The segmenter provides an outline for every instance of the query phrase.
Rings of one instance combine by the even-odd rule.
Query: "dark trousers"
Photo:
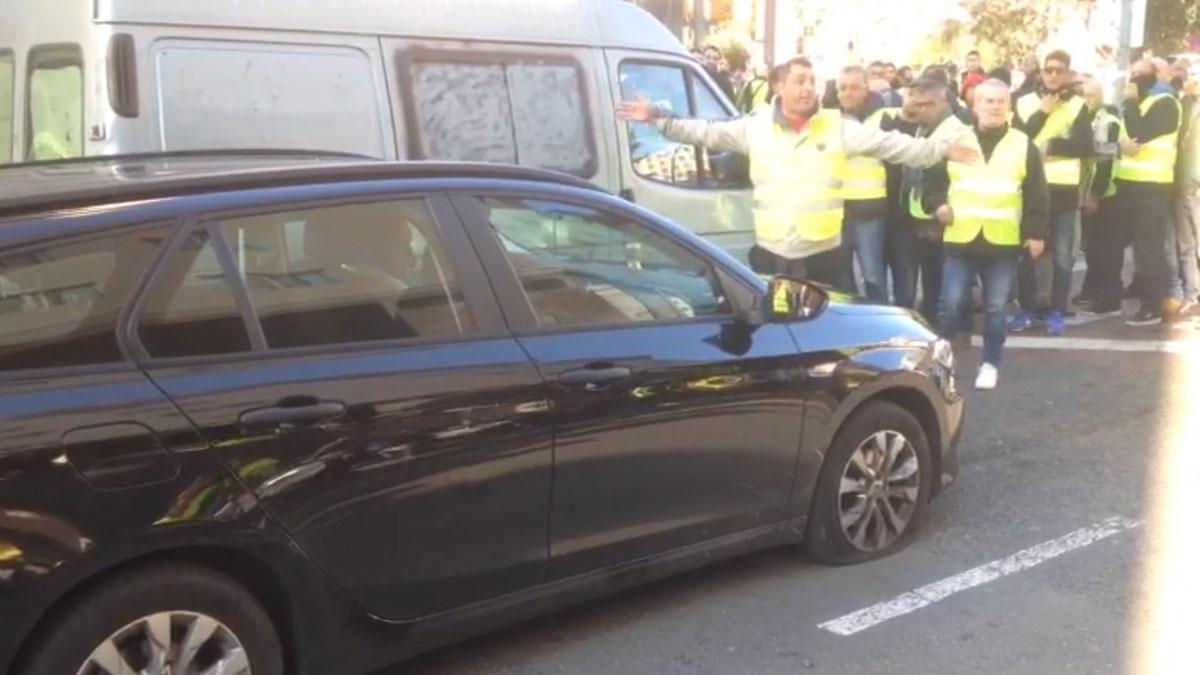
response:
[[[1101,210],[1091,214],[1084,212],[1082,216],[1081,225],[1082,248],[1084,253],[1087,269],[1081,291],[1082,295],[1094,300],[1099,297],[1099,284],[1100,278],[1099,269],[1102,265],[1101,240],[1103,233],[1103,223]]]
[[[942,228],[929,221],[920,221],[904,217],[900,222],[894,222],[888,231],[887,244],[887,259],[891,270],[896,306],[916,309],[917,286],[919,278],[922,292],[922,301],[919,310],[930,322],[936,324],[942,284],[943,248],[941,238]]]
[[[1094,291],[1101,304],[1119,304],[1125,295],[1122,274],[1125,252],[1132,242],[1132,228],[1122,215],[1123,205],[1116,197],[1102,200],[1099,210],[1091,218],[1094,239],[1095,259],[1089,254],[1089,274],[1094,277]]]
[[[1132,239],[1139,296],[1143,310],[1160,313],[1168,291],[1168,262],[1166,258],[1166,234],[1172,201],[1168,190],[1164,189],[1161,194],[1153,190],[1124,191],[1116,197],[1116,220],[1128,228],[1120,241],[1110,242],[1115,244]],[[1124,243],[1118,252],[1109,251],[1109,262],[1120,269],[1120,264],[1116,262],[1118,255],[1123,259]],[[1117,276],[1119,285],[1119,270]]]
[[[1076,210],[1068,210],[1051,216],[1047,252],[1052,255],[1053,271],[1051,290],[1051,311],[1066,313],[1073,277]],[[1032,313],[1037,311],[1036,302],[1037,286],[1036,261],[1024,254],[1018,268],[1018,280],[1020,303],[1025,311]]]
[[[752,270],[761,275],[781,275],[805,279],[828,285],[852,293],[853,289],[843,288],[851,264],[847,249],[843,246],[805,258],[785,258],[756,245],[749,252],[748,261]]]
[[[945,286],[940,301],[940,326],[944,336],[951,340],[957,339],[962,323],[962,316],[970,302],[970,287],[973,279],[977,277],[981,280],[985,314],[984,343],[984,361],[998,367],[1001,363],[1006,336],[1006,314],[1005,309],[1011,290],[1018,261],[1014,256],[946,253],[944,265],[944,278]]]

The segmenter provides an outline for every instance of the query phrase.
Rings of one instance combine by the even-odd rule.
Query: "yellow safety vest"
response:
[[[935,215],[925,212],[922,202],[923,196],[923,189],[921,185],[912,186],[909,195],[909,212],[911,217],[918,220],[932,220]],[[938,137],[967,127],[957,116],[950,114],[944,119],[929,137]]]
[[[1130,157],[1122,157],[1115,171],[1116,179],[1132,182],[1162,184],[1173,184],[1178,150],[1178,126],[1173,133],[1165,134],[1142,146],[1141,151]],[[1157,94],[1146,97],[1139,106],[1142,116],[1146,115],[1154,104],[1164,98],[1173,102],[1182,111],[1181,104],[1174,96],[1167,94]],[[1122,119],[1121,130],[1121,137],[1124,141],[1130,139],[1126,125]]]
[[[1001,246],[1019,246],[1021,242],[1021,219],[1024,202],[1021,187],[1026,175],[1029,137],[1021,131],[1010,128],[995,148],[990,159],[982,164],[948,163],[950,180],[949,203],[954,213],[953,223],[944,231],[944,242],[965,245],[975,240],[982,231],[987,242]],[[973,133],[967,140],[979,148],[978,137]]]
[[[887,174],[885,165],[881,160],[865,155],[856,155],[848,157],[844,187],[844,198],[848,201],[861,201],[887,199]],[[897,108],[883,108],[870,115],[863,123],[867,128],[880,129],[883,118],[899,113]]]
[[[757,243],[764,248],[784,257],[804,258],[840,247],[843,216],[843,182],[847,161],[842,135],[841,111],[821,110],[811,119],[807,128],[799,134],[775,123],[776,107],[756,111],[747,127],[751,178],[754,185],[754,218]]]
[[[1045,155],[1050,140],[1069,137],[1071,128],[1086,105],[1082,97],[1074,96],[1049,115],[1042,129],[1034,139],[1034,143]],[[1082,159],[1046,156],[1044,165],[1048,184],[1062,186],[1080,186],[1082,181]],[[1038,93],[1030,93],[1018,100],[1017,111],[1022,123],[1027,125],[1032,116],[1039,111],[1042,99]]]
[[[1112,125],[1120,126],[1120,119],[1103,107],[1093,116],[1093,133],[1097,144],[1108,143],[1108,132]],[[1091,159],[1084,162],[1084,195],[1090,193],[1097,173],[1098,160]],[[1112,157],[1113,172],[1110,176],[1110,180],[1105,192],[1100,198],[1107,199],[1116,195],[1115,171],[1117,166],[1118,158]]]

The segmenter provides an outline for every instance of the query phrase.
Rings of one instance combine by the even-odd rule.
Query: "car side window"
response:
[[[639,176],[659,182],[688,187],[714,189],[741,189],[749,186],[748,177],[734,167],[745,158],[735,158],[732,153],[711,153],[706,149],[669,140],[655,126],[647,124],[628,124],[628,142],[634,170]],[[630,61],[621,64],[619,72],[622,96],[626,100],[646,99],[680,117],[714,120],[723,120],[735,117],[724,106],[706,82],[690,69],[679,65]]]
[[[245,352],[252,350],[243,315],[236,304],[234,288],[219,260],[215,243],[204,229],[192,232],[158,271],[144,303],[138,332],[141,342],[150,356],[159,358],[201,356]]]
[[[13,162],[13,151],[14,128],[13,124],[14,114],[15,88],[15,64],[14,55],[11,50],[0,49],[0,165]]]
[[[490,223],[505,250],[542,326],[571,326],[652,322],[729,314],[729,306],[711,263],[644,225],[621,215],[573,204],[529,198],[485,198],[480,200]]]
[[[106,364],[124,361],[116,336],[116,327],[121,311],[166,236],[164,228],[133,231],[82,240],[50,243],[0,253],[0,371]]]
[[[444,250],[433,219],[423,199],[411,199],[331,206],[225,219],[218,224],[261,325],[269,349],[413,338],[454,337],[475,331],[475,324]]]

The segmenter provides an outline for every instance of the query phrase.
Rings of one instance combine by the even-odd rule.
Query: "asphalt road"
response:
[[[617,595],[429,654],[380,675],[698,674],[895,673],[1000,674],[1200,673],[1198,662],[1175,657],[1151,667],[1141,653],[1156,608],[1146,577],[1169,553],[1172,532],[1164,532],[1168,519],[1155,507],[1172,488],[1160,469],[1170,460],[1168,432],[1189,420],[1188,399],[1198,399],[1189,383],[1200,378],[1200,354],[1171,354],[1200,331],[1128,330],[1115,318],[1074,327],[1070,336],[1111,343],[1064,341],[1049,345],[1034,333],[1025,348],[1009,350],[998,391],[982,394],[970,390],[979,350],[966,354],[959,373],[970,404],[959,483],[935,503],[914,545],[892,558],[856,567],[826,568],[809,563],[793,549],[764,552]],[[903,595],[921,587],[913,610],[843,637],[820,625],[882,602],[889,609],[914,606],[914,595]],[[1186,442],[1200,455],[1200,435]],[[1005,565],[979,568],[1007,557]]]

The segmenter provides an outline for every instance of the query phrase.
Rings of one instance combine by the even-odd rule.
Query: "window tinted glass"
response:
[[[64,242],[0,253],[0,370],[10,370],[110,363],[124,360],[117,345],[115,327],[121,310],[163,239],[162,230],[148,230],[74,242]]]
[[[728,308],[712,267],[703,259],[641,225],[617,215],[568,204],[529,199],[483,199],[489,220],[500,238],[540,320],[543,325],[580,325],[654,321],[727,314]]]
[[[203,230],[193,233],[166,263],[156,278],[143,309],[139,331],[141,341],[152,357],[177,357],[209,355],[250,351],[251,346],[242,316],[237,308],[232,285],[220,265],[214,245]]]
[[[586,125],[588,112],[578,71],[570,65],[529,62],[493,63],[460,63],[418,62],[413,67],[413,85],[425,155],[434,159],[502,162],[554,169],[586,176],[592,173],[593,158]]]
[[[29,147],[28,158],[32,160],[44,160],[79,157],[83,155],[83,83],[82,58],[78,47],[55,47],[36,48],[30,52],[27,105],[29,136],[27,140]]]
[[[669,141],[655,126],[647,124],[628,124],[628,141],[634,170],[638,175],[661,182],[692,187],[735,188],[748,187],[747,171],[739,166],[745,164],[744,158],[736,158],[733,153],[710,153],[702,148]],[[717,120],[729,119],[730,115],[706,82],[681,66],[627,62],[619,66],[623,99],[630,100],[644,98],[681,117]]]
[[[0,164],[12,162],[12,146],[14,135],[13,119],[15,74],[14,57],[12,53],[0,51]]]
[[[461,335],[473,329],[472,318],[462,298],[455,275],[447,263],[433,220],[423,201],[413,200],[327,207],[226,220],[220,226],[247,287],[270,347],[281,348],[394,339]]]

